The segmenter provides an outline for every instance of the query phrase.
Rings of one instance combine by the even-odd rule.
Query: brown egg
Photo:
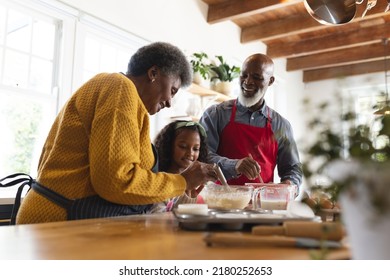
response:
[[[314,199],[308,197],[303,200],[302,201],[307,204],[310,208],[315,209],[316,209],[317,205],[317,201]]]
[[[311,192],[310,196],[312,199],[319,200],[323,198],[327,198],[328,200],[329,196],[329,195],[321,190],[316,190],[312,192]]]
[[[341,209],[341,206],[339,202],[336,202],[334,205],[334,209]]]
[[[334,206],[332,201],[326,198],[321,198],[319,201],[320,208],[323,209],[333,209]]]

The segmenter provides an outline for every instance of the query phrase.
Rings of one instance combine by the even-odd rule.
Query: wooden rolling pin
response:
[[[299,238],[283,236],[260,236],[226,233],[209,233],[204,236],[204,240],[207,246],[239,247],[291,247],[314,248],[318,248],[322,246],[329,248],[341,248],[342,246],[341,242],[329,240],[320,240],[309,238]]]
[[[308,238],[328,240],[339,241],[343,238],[345,234],[344,229],[341,223],[337,222],[323,222],[301,221],[285,221],[282,226],[271,226],[261,225],[252,227],[252,234],[257,235],[269,236],[272,235],[280,235],[294,237],[304,237]]]

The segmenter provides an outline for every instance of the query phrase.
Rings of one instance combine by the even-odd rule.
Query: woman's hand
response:
[[[192,198],[196,198],[203,189],[204,188],[204,184],[203,184],[199,186],[195,189],[191,190],[186,190],[186,194],[190,197]]]
[[[209,181],[215,181],[218,179],[213,164],[208,164],[196,161],[180,174],[186,179],[187,184],[186,189],[187,194],[189,193],[193,194],[199,189],[198,193],[204,188],[201,186]]]

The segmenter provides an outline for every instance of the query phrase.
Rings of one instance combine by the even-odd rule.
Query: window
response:
[[[148,43],[147,41],[111,25],[85,14],[81,14],[78,22],[76,38],[76,47],[75,64],[82,66],[75,69],[74,82],[73,91],[93,76],[102,72],[126,72],[128,63],[131,56],[139,47]]]
[[[56,113],[57,96],[54,91],[58,77],[54,76],[58,62],[58,56],[55,50],[60,26],[60,21],[34,12],[30,12],[0,3],[0,96],[1,100],[0,107],[0,130],[2,134],[0,141],[0,177],[16,172],[25,172],[34,175],[36,161],[44,138],[47,134],[50,123],[46,120],[52,120]]]
[[[0,140],[0,178],[16,172],[23,172],[35,177],[40,153],[49,130],[58,112],[75,90],[84,82],[99,72],[126,72],[129,57],[140,47],[148,42],[127,32],[54,0],[35,1],[17,0],[12,1],[0,0],[0,129],[2,136]],[[0,205],[2,198],[13,197],[17,188],[9,189],[1,188],[0,193]]]
[[[386,101],[385,88],[379,85],[377,86],[369,86],[356,88],[347,90],[346,94],[344,94],[345,99],[343,103],[344,103],[344,112],[355,112],[357,117],[355,125],[369,125],[371,132],[371,137],[375,138],[381,128],[381,123],[378,118],[374,113],[380,106],[384,105]],[[376,145],[381,146],[385,144],[386,139],[376,138]],[[347,127],[343,129],[349,129]]]

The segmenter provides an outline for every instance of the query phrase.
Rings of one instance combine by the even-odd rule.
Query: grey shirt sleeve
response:
[[[302,166],[300,162],[298,149],[296,143],[294,139],[293,132],[292,128],[289,122],[285,119],[279,116],[281,118],[280,121],[273,123],[274,134],[276,138],[278,143],[277,164],[278,175],[282,181],[286,180],[290,180],[299,187],[302,181]]]

